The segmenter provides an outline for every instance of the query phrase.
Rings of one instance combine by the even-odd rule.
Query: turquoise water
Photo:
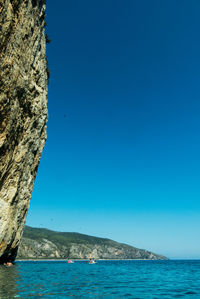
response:
[[[72,265],[65,262],[18,262],[12,267],[0,266],[0,298],[4,299],[9,298],[68,298],[72,297],[77,298],[180,298],[200,298],[200,261],[101,261],[96,264],[90,265],[85,262],[76,262]]]

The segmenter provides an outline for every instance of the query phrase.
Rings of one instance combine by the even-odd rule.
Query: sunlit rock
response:
[[[45,22],[45,0],[29,0],[25,1],[21,0],[0,0],[0,262],[14,260],[16,255],[31,197],[34,181],[41,155],[46,139],[47,105],[47,88],[48,80],[47,76],[46,45],[44,30]]]

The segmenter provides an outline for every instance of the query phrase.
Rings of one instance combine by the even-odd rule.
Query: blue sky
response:
[[[200,258],[200,242],[199,237],[200,217],[200,190],[199,186],[200,172],[200,138],[199,134],[200,120],[200,90],[199,86],[200,72],[200,1],[156,0],[125,1],[111,0],[92,1],[88,0],[59,0],[59,10],[54,0],[47,0],[47,31],[52,41],[48,46],[48,57],[51,74],[48,99],[49,107],[48,138],[42,157],[34,189],[27,221],[28,225],[66,231],[74,231],[109,238],[166,255],[172,258]]]

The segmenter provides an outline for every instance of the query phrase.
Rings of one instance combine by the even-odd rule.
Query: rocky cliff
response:
[[[41,155],[46,139],[47,105],[47,84],[46,47],[44,30],[45,22],[45,0],[0,0],[0,263],[9,260],[14,260],[16,255],[30,201],[34,181]]]
[[[166,257],[156,254],[146,250],[140,249],[124,244],[119,243],[108,239],[103,238],[99,238],[77,233],[67,233],[57,232],[45,229],[33,228],[26,226],[24,230],[22,241],[20,245],[17,258],[22,259],[65,259],[69,258],[76,259],[86,259],[90,258],[99,259],[143,259],[160,260],[167,259]]]

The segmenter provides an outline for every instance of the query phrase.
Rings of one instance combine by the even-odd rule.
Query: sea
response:
[[[68,264],[64,261],[26,261],[16,262],[13,267],[0,266],[0,299],[27,298],[117,298],[200,298],[200,260],[175,260],[157,261],[145,260],[125,261],[119,260],[117,261],[99,261],[95,264],[89,264],[85,261],[77,261],[73,264]]]

